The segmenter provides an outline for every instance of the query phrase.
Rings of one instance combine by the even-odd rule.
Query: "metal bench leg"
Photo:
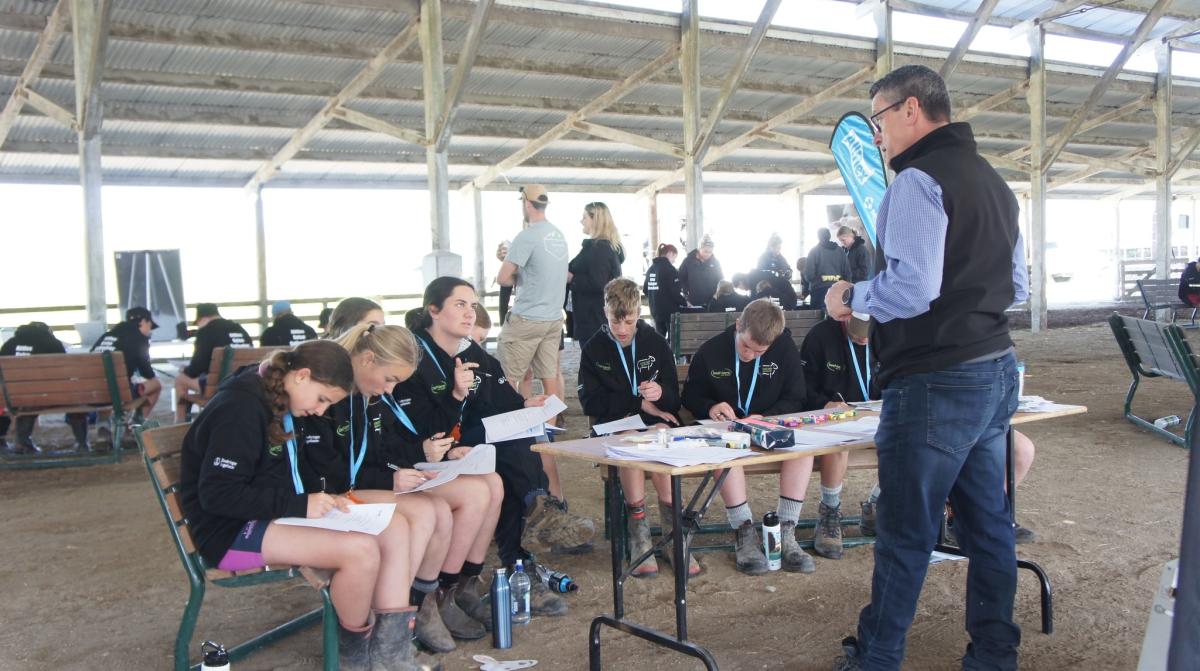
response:
[[[188,671],[189,647],[196,625],[205,592],[205,581],[189,575],[190,592],[180,624],[175,643],[174,652],[174,671]]]
[[[339,671],[338,622],[336,612],[332,603],[328,585],[320,590],[323,603],[323,637],[324,671]]]
[[[1053,634],[1053,606],[1051,585],[1048,576],[1041,566],[1035,562],[1027,560],[1018,559],[1017,563],[1018,569],[1025,569],[1033,572],[1039,581],[1040,593],[1042,632],[1047,635]]]

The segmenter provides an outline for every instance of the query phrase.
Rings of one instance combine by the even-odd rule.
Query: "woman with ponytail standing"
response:
[[[398,421],[413,425],[405,410],[390,396],[391,388],[413,375],[421,351],[411,332],[402,327],[363,323],[353,327],[337,340],[352,356],[355,392],[319,418],[310,418],[305,424],[312,428],[311,435],[321,437],[308,445],[314,472],[334,491],[352,491],[353,496],[368,502],[397,502],[400,511],[416,525],[419,519],[427,522],[435,537],[423,557],[415,558],[418,568],[411,603],[419,607],[416,629],[417,640],[439,653],[455,649],[454,639],[473,640],[485,637],[491,614],[477,599],[470,599],[458,593],[461,574],[478,576],[483,562],[498,519],[502,493],[501,481],[495,473],[463,476],[425,492],[404,494],[427,480],[424,472],[411,469],[415,463],[425,461],[424,451],[436,452],[445,441],[439,438],[424,439],[410,432],[405,450],[392,445],[390,425]]]
[[[570,285],[573,325],[572,338],[582,345],[605,324],[603,292],[608,282],[621,276],[621,266],[625,258],[619,235],[609,208],[602,202],[587,203],[580,223],[588,239],[583,240],[581,251],[570,261],[568,277]]]
[[[675,246],[663,243],[658,246],[658,254],[647,272],[643,288],[648,300],[655,327],[660,334],[667,338],[671,316],[687,305],[687,300],[682,296],[679,274],[674,265],[678,252]]]
[[[274,564],[334,569],[330,590],[339,621],[339,660],[341,670],[418,671],[441,667],[418,663],[410,634],[417,609],[408,606],[408,592],[412,578],[409,522],[401,515],[394,515],[388,527],[377,536],[276,524],[281,517],[320,518],[333,509],[348,510],[348,498],[307,491],[300,475],[304,444],[294,435],[294,418],[320,414],[346,397],[354,381],[350,355],[333,341],[308,341],[291,351],[279,351],[258,367],[246,367],[225,381],[184,437],[179,494],[195,540],[207,565],[230,571],[242,571]]]

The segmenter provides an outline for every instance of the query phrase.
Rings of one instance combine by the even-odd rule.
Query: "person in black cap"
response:
[[[127,374],[130,378],[135,397],[145,397],[147,412],[155,406],[162,391],[162,385],[151,365],[149,351],[150,333],[159,326],[153,320],[150,312],[146,308],[138,306],[127,309],[125,321],[117,325],[98,339],[90,350],[94,352],[107,352],[118,351],[123,353]]]
[[[193,354],[189,363],[177,376],[174,383],[177,400],[175,414],[177,423],[185,421],[191,405],[183,398],[189,394],[202,393],[207,380],[207,373],[210,367],[213,350],[218,347],[249,348],[253,346],[250,335],[238,324],[221,316],[217,305],[212,303],[199,303],[196,308],[196,319],[194,324],[197,328]]]
[[[0,347],[0,356],[25,356],[45,354],[61,354],[66,352],[64,344],[56,338],[47,324],[40,322],[31,322],[17,328],[15,334]],[[41,452],[40,448],[33,442],[32,434],[37,422],[36,414],[16,417],[17,428],[15,442],[11,447],[5,438],[12,420],[10,416],[4,414],[0,419],[0,447],[6,454],[24,454]],[[72,413],[67,415],[67,420],[75,435],[78,450],[88,449],[86,413]]]
[[[317,334],[315,330],[295,315],[289,301],[279,300],[272,303],[272,315],[274,320],[271,326],[264,330],[260,338],[260,343],[262,347],[277,346],[293,346],[305,341],[317,339]]]

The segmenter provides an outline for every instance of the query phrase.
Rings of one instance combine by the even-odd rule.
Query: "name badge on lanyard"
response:
[[[734,355],[735,389],[737,396],[737,402],[738,408],[742,413],[744,417],[750,414],[749,408],[750,408],[760,370],[761,356],[755,358],[753,375],[744,404],[741,397],[740,370],[741,361],[737,351],[737,337],[735,334],[734,341]]]
[[[283,416],[282,423],[284,430],[293,436],[286,441],[290,467],[295,492],[298,496],[304,494],[304,487],[299,474],[298,467],[298,459],[297,448],[295,438],[294,420],[292,414],[289,412]]]
[[[417,337],[415,338],[423,347],[449,387],[452,391],[454,385],[451,383],[430,347],[423,338]],[[465,396],[460,409],[460,414],[464,411],[469,397],[469,390],[466,396]]]
[[[630,383],[631,387],[631,394],[636,397],[638,394],[638,390],[636,363],[637,359],[636,354],[636,333],[631,343],[631,354],[634,364],[634,368],[632,374],[623,354],[623,348],[614,336],[610,333],[610,337],[617,349],[619,358],[622,364],[627,379]]]
[[[869,392],[871,381],[870,358],[870,346],[868,341],[865,347],[865,365],[862,367],[866,369],[865,382],[863,373],[859,365],[855,351],[854,344],[848,335],[847,340],[850,348],[849,350],[850,356],[861,392],[863,401],[870,401]]]
[[[349,464],[350,486],[351,490],[355,487],[356,477],[365,459],[370,424],[367,397],[363,395],[364,430],[360,444],[359,453],[355,454],[354,437],[355,426],[354,417],[354,405],[352,396],[349,403],[350,408],[349,447]]]

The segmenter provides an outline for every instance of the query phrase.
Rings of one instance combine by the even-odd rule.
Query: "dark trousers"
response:
[[[993,360],[955,366],[932,373],[915,374],[892,380],[883,391],[884,406],[876,437],[881,492],[877,510],[877,537],[871,601],[860,614],[857,632],[862,669],[899,670],[904,654],[906,634],[913,617],[948,498],[955,512],[955,534],[968,561],[965,625],[971,640],[961,664],[963,669],[1016,670],[1020,631],[1012,619],[1017,570],[1012,515],[1004,489],[1007,429],[1018,400],[1015,356],[1011,353]]]
[[[495,533],[499,558],[503,566],[510,566],[518,559],[527,559],[527,555],[521,546],[521,538],[524,528],[524,516],[527,505],[536,494],[545,492],[548,486],[540,455],[531,451],[532,438],[496,443],[496,471],[502,480],[504,491],[500,514]]]
[[[498,326],[503,326],[507,317],[513,291],[513,287],[509,286],[501,286],[499,296],[499,321]]]
[[[813,287],[810,294],[810,308],[817,309],[825,310],[825,305],[826,295],[831,285],[827,286]]]

